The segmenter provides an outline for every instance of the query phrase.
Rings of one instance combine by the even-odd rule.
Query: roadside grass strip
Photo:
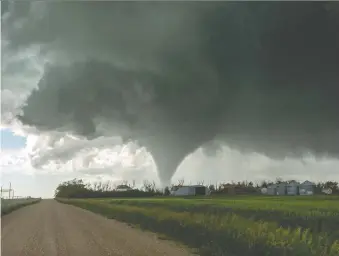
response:
[[[25,200],[19,199],[9,199],[1,200],[1,216],[3,216],[12,212],[20,208],[37,203],[41,201],[41,199],[39,198],[37,199],[23,199]]]

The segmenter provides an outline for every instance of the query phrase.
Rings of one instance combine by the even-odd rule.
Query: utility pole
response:
[[[9,184],[9,198],[10,200],[11,190],[11,181]]]

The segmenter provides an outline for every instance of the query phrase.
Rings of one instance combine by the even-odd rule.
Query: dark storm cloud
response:
[[[69,2],[48,4],[44,10],[45,15],[18,29],[13,29],[9,23],[6,33],[14,49],[40,43],[46,52],[54,50],[69,56],[68,65],[52,66],[40,81],[38,90],[34,91],[28,99],[21,120],[25,123],[47,130],[68,129],[89,137],[95,137],[111,133],[97,129],[100,123],[109,123],[113,133],[128,139],[137,140],[149,149],[158,165],[160,179],[164,182],[168,181],[183,158],[198,147],[215,140],[239,149],[264,153],[272,157],[298,156],[310,152],[316,155],[339,156],[339,34],[338,3],[314,2],[237,2],[178,2],[168,3]],[[212,143],[206,148],[208,152],[219,147]]]

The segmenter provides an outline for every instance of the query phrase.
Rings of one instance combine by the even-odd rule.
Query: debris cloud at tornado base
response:
[[[150,3],[94,2],[58,2],[10,3],[3,12],[2,23],[5,71],[9,80],[3,84],[3,90],[13,90],[10,78],[27,76],[32,68],[29,59],[40,58],[36,73],[39,78],[26,83],[27,96],[18,103],[3,110],[3,122],[9,124],[18,120],[23,124],[44,133],[57,132],[71,133],[91,141],[97,138],[120,136],[124,142],[135,141],[151,153],[157,166],[159,178],[163,184],[168,184],[177,167],[187,155],[202,146],[206,154],[214,154],[222,144],[241,151],[262,153],[272,158],[299,157],[306,154],[339,158],[339,13],[338,2],[273,2],[259,3],[241,2],[237,3],[221,2],[154,2]],[[27,54],[31,48],[35,50],[34,56]],[[46,154],[51,158],[60,155]]]

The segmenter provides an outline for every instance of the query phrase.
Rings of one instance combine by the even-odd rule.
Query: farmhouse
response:
[[[203,195],[207,195],[211,192],[209,190],[206,186],[200,185],[193,185],[191,186],[181,186],[176,188],[176,190],[172,190],[171,193],[171,195],[178,196],[192,196]]]

